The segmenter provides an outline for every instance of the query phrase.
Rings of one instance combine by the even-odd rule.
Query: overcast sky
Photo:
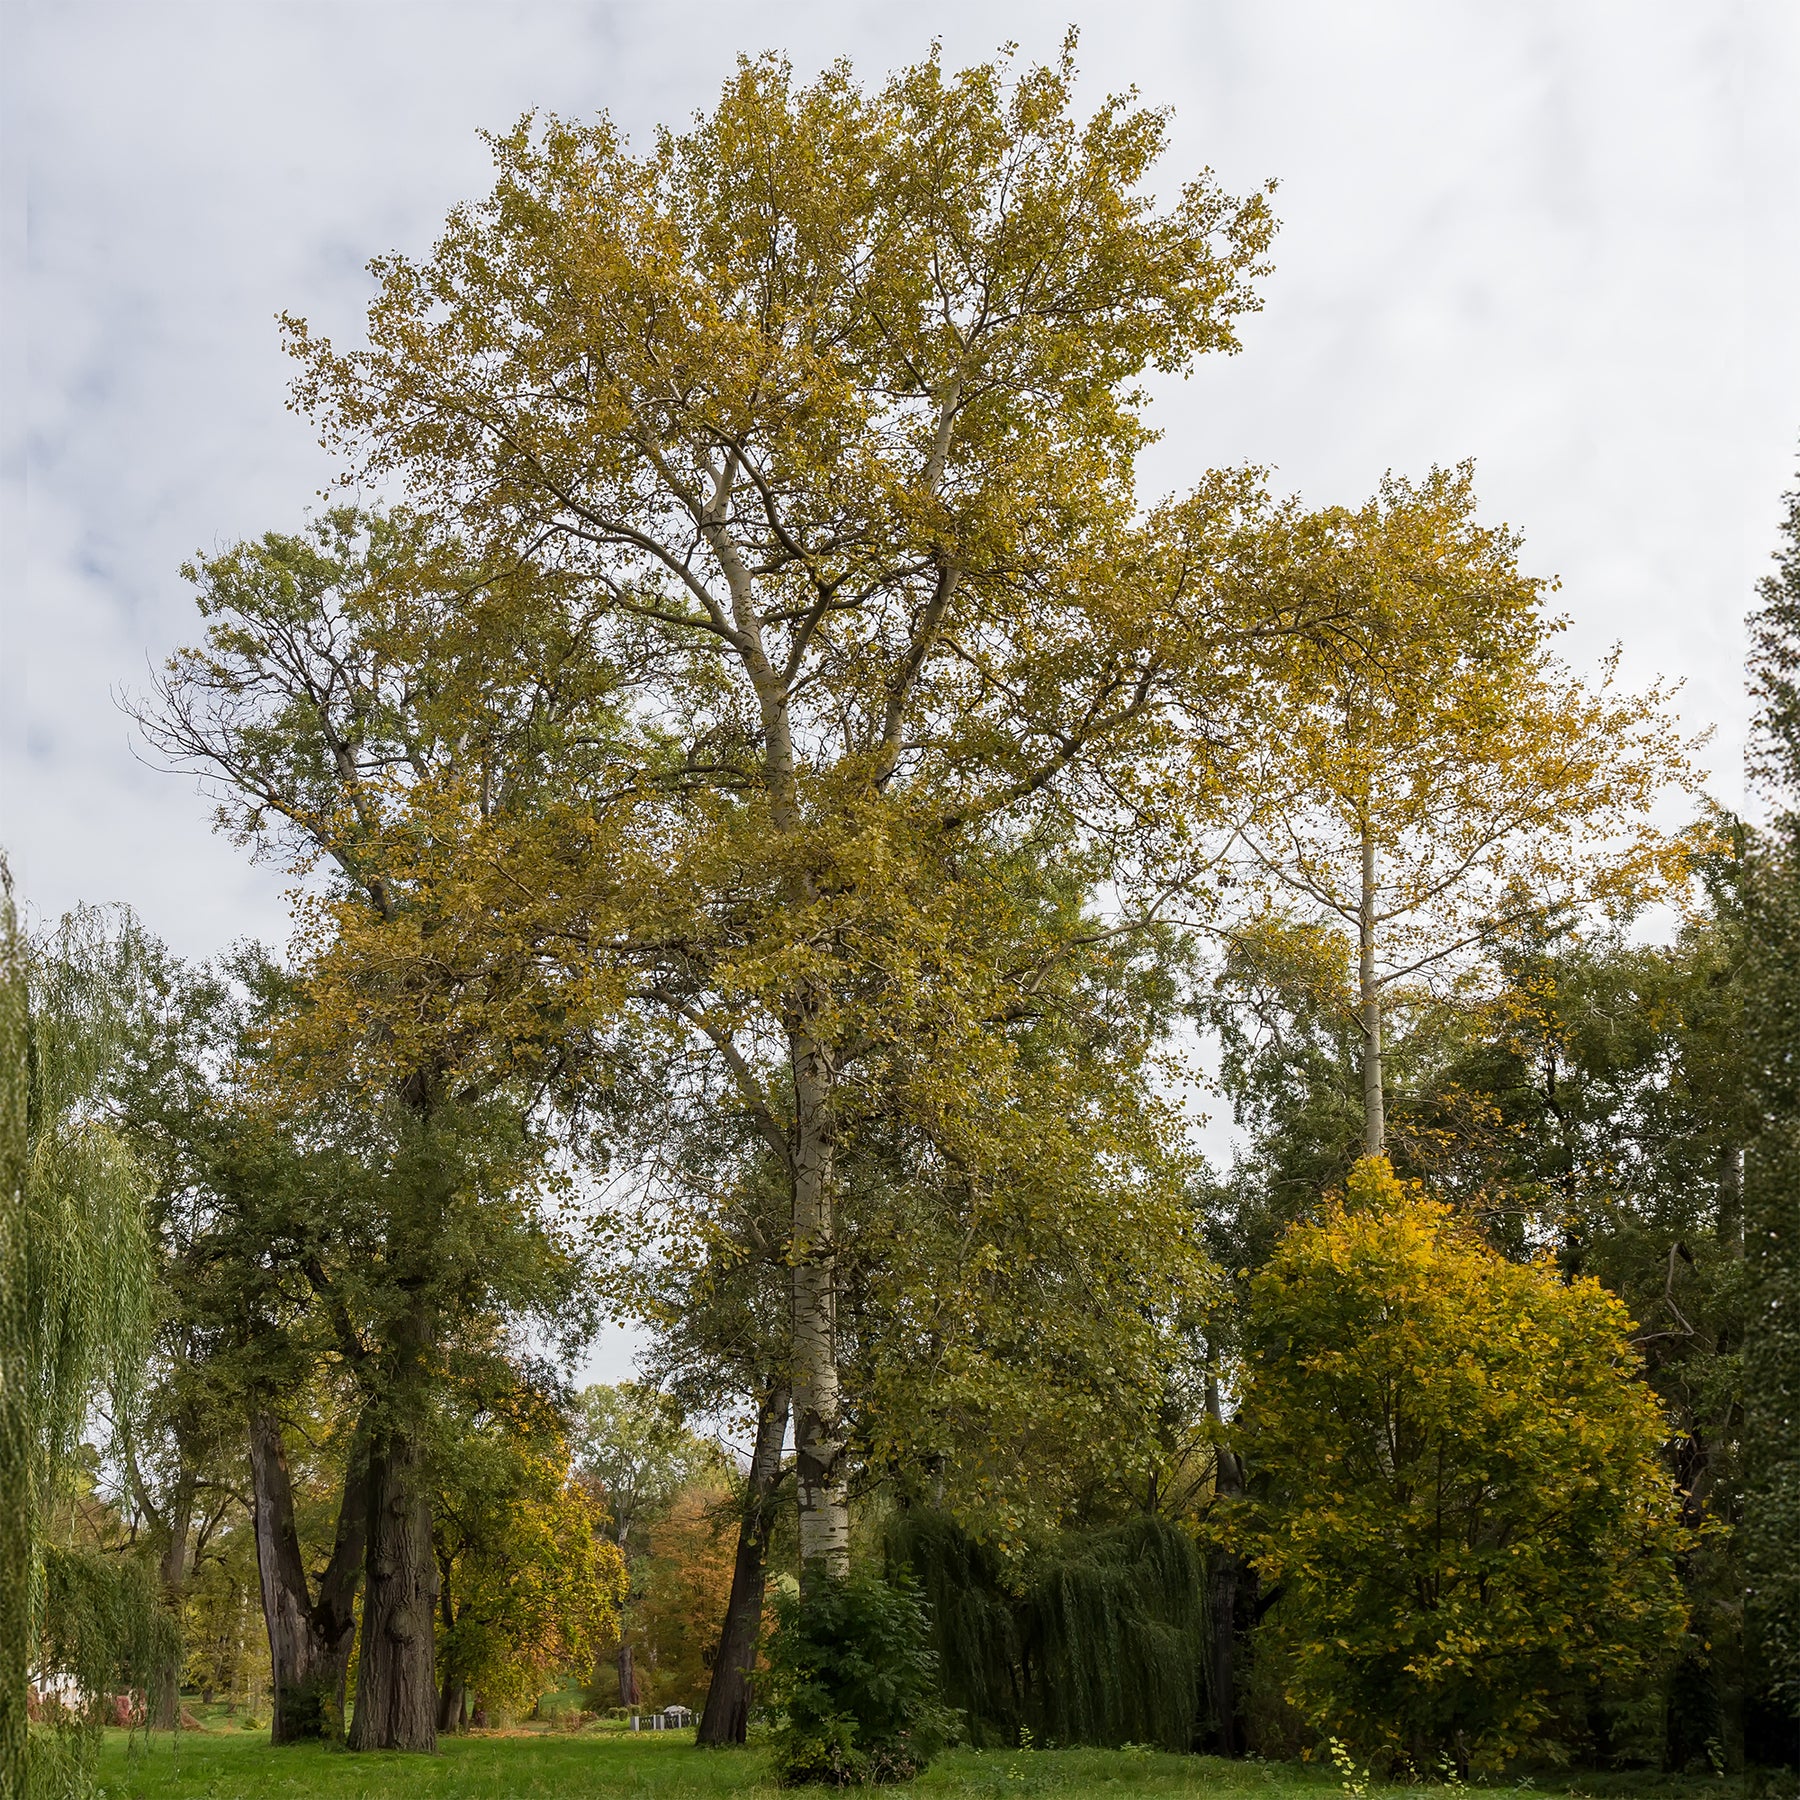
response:
[[[244,934],[285,938],[282,880],[214,836],[192,782],[143,765],[113,698],[195,629],[178,564],[194,550],[299,521],[330,471],[286,400],[273,314],[292,308],[341,337],[355,335],[374,253],[426,250],[448,206],[484,190],[487,160],[476,134],[534,108],[611,113],[635,135],[707,104],[738,53],[781,48],[804,70],[846,54],[872,79],[941,37],[951,60],[975,60],[1009,39],[1047,56],[1072,17],[1090,94],[1131,84],[1175,112],[1169,183],[1207,163],[1233,189],[1278,179],[1276,268],[1239,358],[1213,360],[1163,398],[1150,488],[1186,486],[1205,465],[1254,459],[1312,502],[1359,500],[1382,475],[1473,455],[1487,513],[1524,529],[1530,567],[1562,576],[1570,658],[1587,667],[1619,639],[1628,680],[1681,674],[1689,720],[1720,727],[1711,757],[1721,798],[1740,796],[1742,613],[1770,553],[1800,420],[1800,5],[1743,5],[1233,0],[1229,3],[666,4],[567,0],[12,0],[5,9],[4,635],[0,642],[0,841],[40,916],[79,900],[127,899],[180,950],[205,954]]]
[[[1800,425],[1800,4],[1487,0],[1147,3],[693,4],[562,0],[0,0],[5,39],[0,201],[5,223],[0,631],[0,840],[36,913],[123,898],[180,951],[204,956],[245,935],[284,941],[283,881],[216,838],[192,782],[145,766],[114,700],[195,629],[178,564],[195,550],[300,521],[330,471],[286,400],[273,315],[290,308],[342,339],[356,334],[372,254],[427,249],[448,206],[484,191],[487,161],[476,134],[533,108],[610,113],[635,135],[706,105],[739,52],[784,49],[804,71],[846,54],[872,79],[942,38],[950,60],[981,59],[1007,40],[1047,57],[1073,18],[1090,95],[1131,85],[1175,111],[1168,184],[1209,163],[1230,189],[1278,179],[1276,269],[1239,358],[1213,360],[1162,400],[1150,492],[1188,486],[1207,465],[1257,460],[1313,503],[1360,500],[1383,474],[1475,456],[1486,512],[1524,530],[1530,567],[1562,578],[1570,659],[1588,668],[1618,639],[1628,681],[1678,674],[1692,726],[1716,725],[1714,791],[1740,798],[1742,616],[1768,559]],[[589,1372],[623,1374],[631,1335],[614,1331],[597,1347]]]

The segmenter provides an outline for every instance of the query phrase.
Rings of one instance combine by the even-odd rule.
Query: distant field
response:
[[[688,1733],[633,1738],[615,1733],[510,1735],[448,1740],[437,1758],[350,1754],[311,1747],[271,1749],[261,1736],[245,1732],[192,1732],[132,1742],[124,1733],[109,1733],[100,1776],[108,1800],[227,1800],[320,1796],[333,1800],[495,1800],[517,1796],[621,1796],[628,1800],[723,1800],[727,1795],[773,1797],[761,1752],[696,1750]],[[1336,1780],[1322,1769],[1138,1753],[1078,1750],[1017,1752],[957,1752],[946,1756],[911,1790],[923,1800],[1031,1796],[1242,1796],[1268,1800],[1304,1795],[1317,1800],[1339,1792]],[[1726,1800],[1743,1792],[1737,1782],[1610,1776],[1539,1781],[1523,1793],[1593,1796],[1593,1800]],[[1403,1787],[1392,1794],[1444,1793]],[[1520,1793],[1509,1784],[1486,1792]]]

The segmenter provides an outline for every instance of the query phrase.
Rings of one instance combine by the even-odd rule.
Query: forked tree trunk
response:
[[[836,1340],[837,1264],[835,1234],[831,1055],[818,1030],[818,1010],[814,997],[796,995],[784,1020],[794,1090],[794,1126],[790,1142],[792,1187],[790,1324],[801,1583],[804,1591],[820,1580],[849,1573],[849,1521],[844,1463],[847,1445],[842,1415]],[[773,829],[791,839],[803,830],[790,712],[791,684],[768,656],[756,610],[753,572],[730,535],[727,505],[744,468],[734,451],[719,475],[700,527],[728,583],[740,654],[756,695],[764,733],[764,778]],[[790,878],[790,900],[798,910],[817,899],[810,877],[797,870]],[[942,590],[946,602],[954,582]]]
[[[759,1402],[757,1433],[749,1467],[731,1587],[718,1650],[696,1736],[697,1744],[719,1747],[745,1743],[766,1581],[768,1548],[775,1517],[775,1495],[781,1479],[782,1454],[791,1405],[787,1383],[777,1383]]]
[[[438,1578],[431,1533],[431,1506],[424,1478],[422,1446],[412,1433],[388,1427],[372,1444],[369,1463],[366,1577],[356,1698],[349,1739],[351,1749],[435,1750],[438,1695],[435,1674],[435,1618]]]
[[[1359,908],[1359,1020],[1363,1039],[1362,1081],[1365,1122],[1364,1151],[1369,1157],[1385,1155],[1385,1102],[1382,1063],[1382,995],[1376,967],[1376,943],[1377,863],[1375,842],[1365,822],[1363,829],[1360,903]]]
[[[634,1709],[640,1704],[641,1692],[635,1672],[633,1647],[622,1630],[615,1661],[621,1706]]]
[[[812,997],[795,995],[784,1022],[794,1089],[794,1129],[790,1140],[792,1191],[791,1376],[793,1387],[801,1579],[803,1591],[821,1579],[848,1574],[849,1520],[844,1468],[846,1440],[842,1416],[836,1338],[837,1268],[835,1234],[831,1056],[818,1031],[818,1009]],[[756,695],[764,734],[763,772],[773,828],[790,840],[803,830],[791,718],[791,681],[769,659],[756,609],[753,570],[733,540],[728,523],[730,496],[745,470],[735,451],[720,472],[699,525],[728,583],[740,654]],[[790,901],[798,910],[817,899],[810,877],[797,870],[790,878]],[[940,581],[942,604],[955,587]],[[898,714],[887,736],[898,741]]]
[[[437,1729],[442,1734],[457,1734],[467,1730],[467,1690],[465,1684],[452,1677],[446,1677],[441,1693],[438,1710]]]
[[[836,1333],[837,1265],[835,1237],[829,1065],[826,1050],[806,1032],[790,1032],[796,1106],[795,1161],[793,1178],[792,1279],[793,1393],[801,1581],[804,1589],[821,1579],[846,1575],[849,1567],[849,1521],[844,1466],[846,1439],[841,1409]]]
[[[252,1412],[249,1433],[256,1547],[264,1613],[271,1653],[272,1691],[271,1742],[279,1744],[310,1738],[336,1738],[342,1734],[345,1677],[354,1633],[354,1602],[363,1560],[367,1507],[367,1468],[360,1431],[346,1471],[334,1548],[315,1602],[312,1596],[296,1525],[290,1476],[279,1424],[269,1411],[261,1407]]]

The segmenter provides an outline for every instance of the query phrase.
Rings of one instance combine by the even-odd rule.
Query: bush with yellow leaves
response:
[[[1523,1753],[1561,1757],[1582,1742],[1593,1718],[1657,1694],[1657,1677],[1686,1619],[1674,1561],[1684,1542],[1675,1491],[1657,1453],[1668,1428],[1638,1369],[1624,1307],[1592,1280],[1563,1281],[1549,1259],[1524,1265],[1498,1256],[1467,1224],[1375,1158],[1363,1160],[1318,1221],[1293,1226],[1250,1289],[1244,1383],[1231,1433],[1251,1480],[1225,1526],[1277,1595],[1258,1652],[1278,1660],[1282,1687],[1310,1725],[1388,1767],[1492,1769]]]

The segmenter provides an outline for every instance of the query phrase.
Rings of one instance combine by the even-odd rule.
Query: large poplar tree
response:
[[[803,1566],[809,1579],[847,1566],[846,1431],[837,1330],[839,1145],[871,1107],[957,1147],[983,1179],[980,1129],[1011,1077],[1010,1024],[1037,1011],[1095,937],[1005,882],[1007,847],[1026,845],[1131,901],[1129,847],[1164,851],[1218,806],[1262,659],[1319,600],[1268,579],[1255,482],[1218,476],[1144,522],[1134,487],[1145,374],[1230,349],[1272,228],[1262,195],[1232,200],[1205,174],[1159,205],[1144,186],[1165,139],[1164,118],[1114,97],[1084,123],[1071,114],[1073,67],[945,71],[935,56],[868,91],[837,66],[805,86],[777,59],[742,64],[711,113],[635,155],[608,122],[528,121],[493,142],[498,180],[485,202],[457,210],[428,258],[382,258],[365,348],[342,353],[293,322],[299,400],[363,480],[400,486],[467,559],[466,618],[504,613],[501,594],[530,587],[584,649],[610,710],[527,806],[497,800],[494,719],[530,736],[530,709],[474,693],[458,753],[423,770],[403,753],[358,780],[357,802],[386,813],[384,881],[409,898],[403,922],[353,893],[335,914],[338,1036],[403,1060],[431,1034],[504,1048],[617,1020],[714,1057],[788,1187],[789,1332]],[[457,971],[443,1004],[393,1000],[427,969]],[[1146,1241],[1178,1229],[1148,1210],[1126,1219]],[[545,660],[529,640],[488,637],[509,650],[534,672]]]

